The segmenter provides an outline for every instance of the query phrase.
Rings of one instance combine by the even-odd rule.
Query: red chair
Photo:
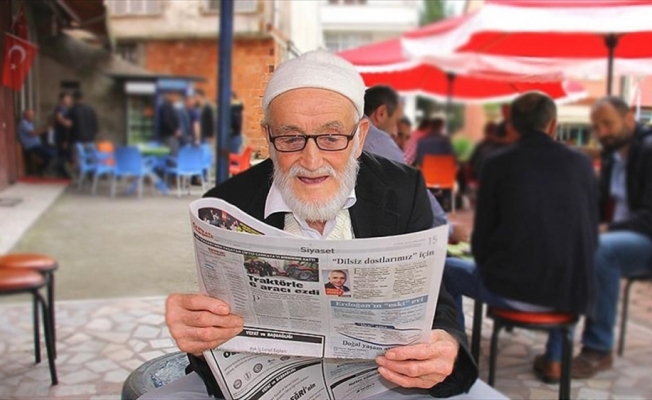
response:
[[[244,171],[251,167],[251,158],[253,151],[253,147],[247,146],[241,154],[229,153],[229,171],[230,175],[235,175]]]
[[[457,168],[455,159],[453,155],[424,155],[421,168],[425,181],[427,189],[438,191],[445,190],[450,190],[451,211],[455,213],[455,192]]]
[[[570,399],[571,383],[571,368],[573,348],[573,343],[572,332],[578,320],[578,316],[574,314],[553,312],[528,312],[509,310],[492,307],[488,307],[487,315],[494,320],[493,332],[491,339],[488,384],[494,387],[497,354],[498,336],[502,328],[512,328],[516,327],[526,329],[549,331],[555,329],[561,329],[564,337],[562,358],[561,363],[561,372],[559,392],[559,399]],[[479,338],[480,332],[473,332],[473,336]]]

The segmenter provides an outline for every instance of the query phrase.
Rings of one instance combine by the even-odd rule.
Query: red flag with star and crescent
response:
[[[9,87],[17,91],[20,90],[28,74],[38,50],[36,46],[29,42],[18,37],[5,33],[5,42],[3,60],[2,85]]]

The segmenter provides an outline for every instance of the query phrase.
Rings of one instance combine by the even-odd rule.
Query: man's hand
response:
[[[380,375],[389,381],[406,388],[419,388],[428,389],[443,381],[446,377],[452,373],[459,348],[459,344],[456,339],[443,330],[438,329],[431,332],[430,342],[426,344],[419,344],[393,348],[387,351],[384,356],[376,357]]]
[[[609,224],[605,223],[603,223],[599,225],[599,233],[605,233],[609,231]]]
[[[167,299],[165,316],[168,327],[180,350],[200,357],[203,351],[214,348],[233,338],[242,331],[244,322],[241,316],[230,314],[230,307],[220,300],[205,295],[195,294],[171,294]]]
[[[466,243],[470,242],[470,236],[471,232],[468,228],[460,224],[456,223],[452,223],[452,231],[449,238],[449,243],[456,244],[461,242]]]

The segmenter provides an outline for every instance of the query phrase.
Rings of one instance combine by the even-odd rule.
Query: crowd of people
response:
[[[157,138],[171,150],[171,155],[176,155],[181,147],[188,144],[195,145],[206,143],[213,145],[217,130],[216,125],[214,108],[208,100],[205,93],[202,89],[197,89],[191,96],[175,91],[169,91],[164,94],[163,99],[158,109],[156,126],[158,127]],[[242,133],[243,113],[244,108],[243,104],[238,98],[236,93],[232,91],[232,97],[230,111],[230,118],[231,124],[228,139],[227,147],[230,153],[240,154],[243,141]]]
[[[33,162],[29,158],[36,157],[36,175],[43,176],[53,161],[56,176],[67,179],[71,178],[69,170],[74,162],[73,147],[75,143],[87,144],[95,141],[99,130],[97,116],[94,108],[85,102],[82,91],[76,90],[72,94],[67,92],[60,93],[58,103],[53,111],[47,119],[47,126],[42,128],[36,128],[34,124],[35,116],[34,110],[25,108],[18,126],[18,137],[24,152],[28,158],[28,163]]]

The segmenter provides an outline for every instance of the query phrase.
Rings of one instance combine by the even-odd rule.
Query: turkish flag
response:
[[[2,85],[9,87],[17,91],[20,90],[28,74],[38,50],[36,46],[27,41],[12,35],[5,33],[5,42],[3,58],[3,62]]]

